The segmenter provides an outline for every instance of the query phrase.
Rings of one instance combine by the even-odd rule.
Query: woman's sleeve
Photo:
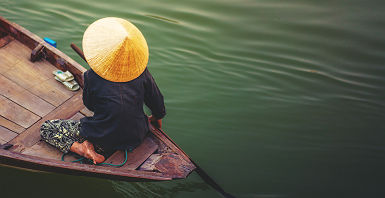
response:
[[[94,107],[92,106],[94,106],[92,102],[92,97],[90,92],[88,80],[89,80],[88,75],[89,71],[86,71],[84,74],[84,79],[83,96],[83,103],[89,110],[94,111]]]
[[[162,119],[166,114],[163,96],[160,91],[155,81],[150,73],[146,67],[145,74],[145,81],[144,86],[145,88],[144,101],[146,105],[151,111],[153,116],[157,118],[158,119]]]

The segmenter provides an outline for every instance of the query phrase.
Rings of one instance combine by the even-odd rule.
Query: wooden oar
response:
[[[215,189],[215,190],[221,194],[226,198],[235,198],[234,196],[224,191],[224,189],[215,182],[199,165],[195,162],[178,146],[162,129],[158,128],[155,129],[157,130],[161,133],[171,142],[182,152],[183,152],[196,167],[196,171],[201,178],[209,185]],[[78,47],[73,43],[71,43],[71,47],[81,58],[87,62],[81,49]]]
[[[84,54],[80,48],[73,43],[70,44],[70,45],[73,50],[85,61],[87,62],[85,58]]]

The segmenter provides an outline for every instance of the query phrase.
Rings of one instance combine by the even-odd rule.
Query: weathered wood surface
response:
[[[0,90],[0,94],[32,112],[40,116],[44,116],[54,109],[55,107],[30,92],[12,81],[6,78],[2,75],[0,73],[0,82],[1,86]]]
[[[128,181],[136,181],[159,180],[171,180],[172,178],[165,176],[161,173],[143,171],[135,170],[127,170],[119,168],[90,165],[59,161],[60,160],[47,159],[39,157],[21,154],[7,150],[0,149],[0,163],[12,166],[33,169],[35,170],[48,171],[69,174],[74,175],[78,175],[98,177]]]
[[[30,88],[29,91],[55,106],[58,106],[78,92],[82,92],[80,91],[73,92],[66,89],[63,85],[53,78],[51,78],[47,80]]]
[[[14,122],[19,125],[25,128],[29,127],[33,124],[40,119],[40,117],[27,110],[15,103],[1,95],[0,96],[0,115],[9,120]]]
[[[178,154],[186,161],[190,162],[190,160],[188,156],[181,150],[175,145],[166,137],[159,131],[157,129],[156,130],[154,126],[150,125],[150,132],[155,135],[158,139],[164,143],[174,152]]]
[[[26,148],[20,153],[27,155],[37,156],[38,157],[50,159],[61,160],[63,153],[61,152],[56,148],[43,141],[40,141],[31,147]],[[68,155],[64,158],[68,161],[72,161],[76,159],[75,157]]]
[[[47,60],[52,64],[58,68],[64,71],[69,70],[74,76],[79,85],[83,88],[83,73],[87,70],[62,52],[47,43],[39,37],[22,27],[17,24],[11,22],[0,16],[0,26],[3,31],[10,33],[10,35],[25,45],[32,50],[33,49],[40,44],[44,46],[44,52]]]
[[[153,140],[151,136],[146,137],[144,140],[132,153],[132,155],[128,154],[127,161],[127,162],[123,167],[131,170],[135,170],[137,168],[152,154],[157,150],[158,146]],[[134,153],[135,151],[135,155]]]
[[[183,178],[187,177],[190,172],[195,169],[194,165],[184,160],[181,155],[173,153],[163,153],[162,156],[159,161],[154,164],[154,169],[159,172],[163,173],[173,178]]]
[[[89,109],[85,107],[86,108],[83,108],[80,112],[85,116],[90,117],[94,115],[94,112],[90,111]]]
[[[153,154],[148,158],[146,160],[139,168],[139,170],[148,171],[155,171],[156,169],[155,164],[159,162],[162,157],[162,154],[156,153],[158,154]]]
[[[195,169],[194,165],[184,160],[180,155],[173,153],[158,153],[150,156],[139,168],[139,170],[152,171],[160,172],[173,178],[183,178],[187,177],[190,172]]]
[[[2,73],[6,72],[11,69],[15,65],[19,62],[19,59],[14,55],[7,50],[7,46],[0,48],[0,73]]]
[[[24,132],[11,141],[10,143],[16,145],[10,149],[13,149],[11,150],[20,151],[19,152],[25,148],[26,147],[30,147],[32,146],[40,140],[40,128],[43,123],[47,120],[56,119],[68,119],[82,109],[84,106],[82,102],[82,96],[81,92],[78,92],[78,93],[61,105],[54,110],[52,111],[30,127]]]
[[[16,58],[18,59],[22,59],[29,60],[29,56],[31,52],[31,50],[26,46],[24,44],[17,40],[13,40],[13,41],[9,43],[4,47],[2,49],[9,52],[10,53]]]
[[[121,167],[124,169],[130,170],[134,170],[138,168],[147,158],[157,150],[158,146],[152,139],[152,137],[148,136],[147,136],[141,144],[131,152],[128,152],[127,157],[127,162]],[[125,151],[117,151],[104,162],[114,164],[120,164],[124,161],[125,157]]]
[[[26,89],[53,105],[57,106],[61,104],[75,93],[68,90],[60,83],[55,80],[52,72],[58,69],[56,68],[46,61],[39,61],[32,64],[29,60],[31,50],[18,41],[15,40],[2,49],[0,51],[0,58],[2,56],[7,57],[7,62],[4,62],[1,66],[2,75],[8,79],[12,80],[16,84]],[[12,65],[12,69],[8,68]]]
[[[0,126],[2,126],[10,130],[19,134],[23,132],[26,129],[22,127],[11,121],[10,121],[2,116],[0,116]]]
[[[37,73],[46,77],[50,78],[54,77],[53,76],[52,72],[58,69],[48,62],[49,61],[43,60],[35,62],[34,63],[30,61],[30,58],[32,50],[19,41],[15,40],[16,41],[13,41],[4,48],[4,49],[23,62],[24,63],[18,65],[21,69],[32,70]]]
[[[21,153],[23,154],[41,157],[44,158],[60,160],[62,154],[59,150],[54,147],[49,145],[46,143],[42,141],[39,141],[39,142],[32,146],[33,147],[25,148]]]
[[[12,66],[12,69],[7,70],[6,72],[2,73],[6,78],[10,79],[17,84],[26,89],[28,89],[36,85],[39,85],[46,80],[50,78],[48,77],[47,77],[36,71],[32,70],[28,70],[24,69],[24,60],[20,60],[18,63]]]
[[[4,144],[8,142],[14,138],[18,135],[17,133],[13,132],[8,129],[1,126],[0,127],[0,144]]]
[[[79,112],[78,112],[73,116],[69,118],[69,119],[78,121],[85,116]]]
[[[6,45],[12,41],[14,40],[14,38],[8,35],[7,36],[0,38],[0,48],[4,47]]]

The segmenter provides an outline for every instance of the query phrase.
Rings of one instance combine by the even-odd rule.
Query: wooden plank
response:
[[[59,161],[59,160],[46,159],[39,157],[26,155],[14,152],[7,150],[0,149],[0,163],[6,165],[36,170],[54,172],[75,175],[89,176],[110,179],[129,181],[169,180],[172,180],[172,178],[165,176],[161,173],[143,171],[133,170],[127,170],[120,168],[110,167],[106,167],[84,164],[75,163]]]
[[[163,153],[161,158],[155,165],[155,170],[170,176],[173,178],[186,178],[190,172],[191,173],[196,167],[189,161],[185,161],[182,157],[181,155],[174,153]]]
[[[52,111],[30,127],[24,132],[10,142],[15,146],[10,149],[16,150],[20,152],[22,150],[26,147],[30,147],[37,143],[40,139],[40,128],[43,123],[47,120],[56,119],[67,119],[71,117],[84,107],[82,100],[82,94],[83,93],[79,92],[64,103]]]
[[[62,153],[57,149],[53,147],[42,141],[40,141],[31,147],[27,148],[21,152],[22,154],[36,156],[44,158],[51,159],[60,160],[61,158]]]
[[[183,178],[187,177],[189,173],[195,169],[195,166],[191,163],[189,161],[185,161],[179,154],[173,153],[157,153],[150,156],[139,168],[139,170],[152,171],[160,172],[170,176],[173,178]]]
[[[58,70],[58,68],[57,68],[48,62],[49,61],[44,60],[40,60],[33,63],[32,62],[28,62],[32,65],[33,65],[34,69],[48,77],[54,77],[53,72],[54,71]]]
[[[158,146],[154,141],[153,141],[151,136],[147,136],[141,144],[133,151],[131,155],[128,155],[127,162],[123,167],[124,167],[130,170],[134,170],[140,166],[147,158],[157,150]],[[135,150],[135,154],[134,152]]]
[[[104,161],[104,163],[116,164],[120,164],[124,161],[125,157],[125,151],[117,150],[119,151],[117,151],[110,156],[109,158]],[[108,167],[110,166],[107,165],[102,165]]]
[[[85,116],[79,112],[78,111],[75,115],[70,118],[69,119],[78,121]]]
[[[0,126],[2,126],[10,130],[19,134],[23,132],[26,129],[22,127],[13,122],[8,120],[2,116],[0,116]]]
[[[40,117],[27,110],[15,103],[1,95],[0,96],[0,107],[1,105],[0,111],[0,115],[9,120],[14,122],[19,125],[25,128],[27,128],[33,124],[40,119]]]
[[[0,95],[2,95],[23,107],[40,116],[43,117],[55,108],[54,106],[50,104],[23,88],[18,85],[0,74],[0,84],[2,85],[0,89]]]
[[[19,41],[18,40],[14,40],[4,47],[2,49],[7,51],[13,54],[14,56],[24,60],[29,60],[32,50]]]
[[[89,110],[89,109],[85,107],[86,108],[84,108],[79,112],[81,113],[85,116],[90,117],[92,117],[94,114],[95,113]]]
[[[0,144],[4,144],[8,142],[17,136],[18,134],[9,130],[8,129],[1,126],[0,127]]]
[[[153,171],[157,169],[156,168],[155,165],[161,160],[162,156],[162,154],[158,154],[158,153],[156,154],[152,154],[139,168],[139,170],[149,171]]]
[[[47,60],[44,60],[33,62],[30,61],[30,58],[32,50],[22,43],[16,40],[16,41],[11,42],[4,50],[5,50],[12,54],[23,62],[23,64],[18,64],[18,66],[25,70],[32,70],[37,73],[42,74],[47,77],[49,78],[53,77],[52,71],[57,70],[57,69],[54,65],[50,64]]]
[[[7,50],[7,46],[0,48],[0,73],[4,73],[8,71],[9,70],[20,61],[19,58],[18,58]]]
[[[153,141],[151,136],[147,136],[141,144],[135,149],[131,152],[128,153],[127,157],[127,161],[125,165],[121,167],[129,170],[134,170],[140,166],[147,158],[157,150],[158,146],[154,141]],[[123,151],[117,151],[104,162],[114,164],[119,164],[123,162],[125,157],[125,152]]]
[[[28,63],[24,63],[27,61],[19,59],[20,61],[10,69],[3,73],[3,75],[17,84],[26,89],[28,89],[36,85],[38,85],[45,81],[46,80],[50,78],[44,75],[35,70],[29,69],[24,69],[26,68],[25,64],[30,64]]]
[[[52,72],[58,69],[45,60],[33,63],[29,59],[31,51],[29,48],[18,41],[14,41],[6,47],[7,55],[12,54],[13,58],[19,61],[14,66],[11,70],[9,69],[3,69],[7,72],[3,72],[5,76],[21,86],[27,89],[31,88],[31,92],[35,93],[35,95],[41,96],[45,100],[56,106],[60,105],[60,104],[74,94],[63,86],[63,85],[57,82],[54,79]]]
[[[181,150],[175,145],[166,137],[160,132],[159,131],[155,129],[155,127],[150,124],[149,127],[151,133],[153,134],[168,147],[174,152],[178,154],[183,157],[183,159],[189,162],[190,162],[190,160],[188,156]]]
[[[196,167],[194,164],[184,152],[183,150],[179,149],[177,145],[172,142],[172,140],[167,137],[166,138],[167,134],[163,134],[160,130],[156,129],[153,125],[150,124],[150,130],[156,137],[170,148],[173,152],[171,153],[162,153],[162,157],[160,161],[155,165],[155,169],[174,178],[184,178],[188,176],[192,171],[196,169]]]
[[[26,148],[21,152],[22,154],[36,156],[49,159],[61,160],[63,153],[61,152],[56,148],[43,141],[40,141],[31,147]],[[68,155],[65,157],[66,161],[71,161],[76,160],[76,158],[70,155]]]
[[[14,40],[14,38],[8,35],[7,36],[0,38],[0,48],[4,47],[5,46],[9,43]]]
[[[60,105],[75,94],[80,92],[82,91],[78,91],[74,92],[68,90],[60,83],[56,80],[52,78],[49,79],[33,86],[29,89],[29,91],[55,106],[59,106]]]
[[[1,25],[0,27],[4,28],[7,31],[9,31],[9,34],[32,50],[33,49],[40,44],[44,46],[45,50],[46,60],[47,60],[56,67],[64,71],[69,70],[74,76],[79,85],[83,88],[83,74],[86,70],[86,69],[59,50],[48,44],[41,39],[41,38],[22,27],[14,23],[12,23],[0,17],[0,21]]]

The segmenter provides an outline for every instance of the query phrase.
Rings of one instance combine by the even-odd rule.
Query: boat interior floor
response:
[[[55,148],[41,140],[39,131],[42,123],[47,120],[52,119],[68,119],[79,120],[85,116],[92,116],[93,113],[86,108],[82,102],[82,90],[74,92],[66,89],[62,84],[55,80],[52,72],[58,69],[43,59],[33,63],[30,60],[32,50],[18,41],[9,36],[2,34],[0,40],[0,82],[1,86],[0,93],[0,144],[4,144],[8,143],[13,145],[9,150],[29,155],[52,159],[61,160],[62,153]],[[133,170],[138,168],[148,158],[155,153],[162,153],[161,142],[149,134],[141,145],[132,152],[128,152],[127,162],[123,167]],[[104,162],[114,164],[120,164],[125,157],[124,151],[116,151]],[[75,156],[69,155],[64,159],[67,161],[75,160]],[[162,149],[168,149],[165,145]]]

